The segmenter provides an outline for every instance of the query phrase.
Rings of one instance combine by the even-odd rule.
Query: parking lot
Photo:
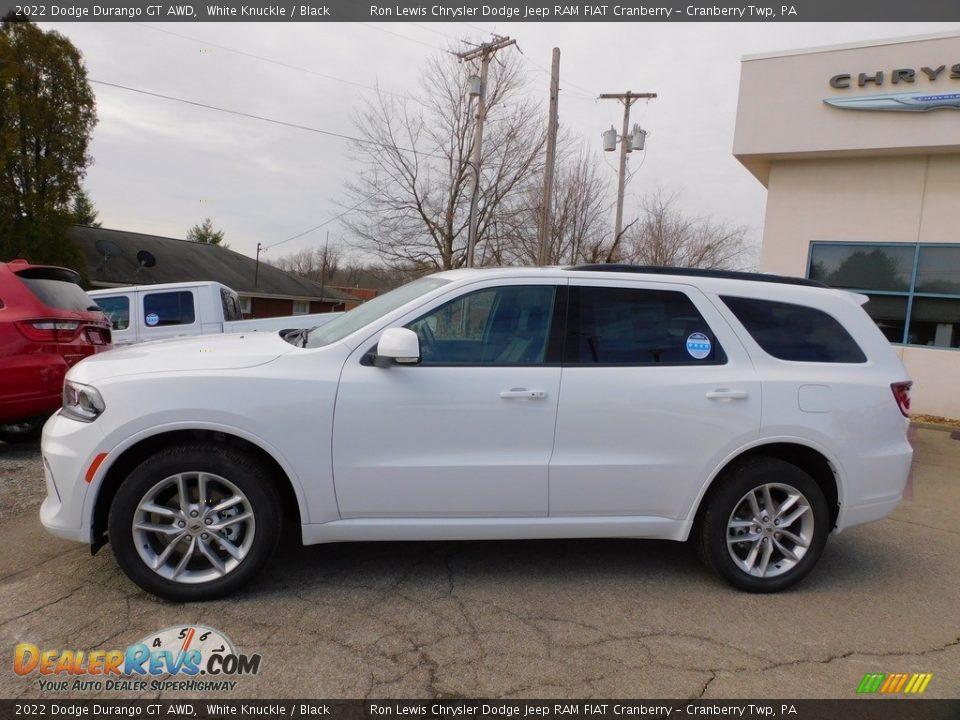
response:
[[[945,431],[913,430],[915,454],[911,500],[902,504],[893,517],[834,536],[817,570],[795,590],[772,597],[742,594],[706,572],[687,547],[675,543],[626,540],[332,545],[301,548],[287,542],[271,566],[248,591],[225,601],[180,606],[149,598],[119,572],[108,547],[92,558],[87,547],[54,539],[43,530],[35,512],[44,492],[38,446],[0,446],[0,697],[43,697],[35,679],[16,676],[10,669],[14,646],[20,641],[58,649],[121,649],[150,633],[172,625],[199,623],[224,631],[240,651],[264,656],[260,675],[241,679],[233,697],[381,697],[444,696],[502,697],[828,697],[851,698],[866,672],[933,672],[925,697],[960,696],[960,444]]]

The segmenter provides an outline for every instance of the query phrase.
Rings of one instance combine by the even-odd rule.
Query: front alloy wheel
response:
[[[715,487],[707,498],[695,537],[699,553],[706,563],[737,588],[752,592],[774,592],[788,588],[798,582],[812,570],[823,551],[829,531],[830,515],[823,491],[810,475],[796,466],[777,458],[758,456],[748,459],[717,478]]]
[[[275,548],[280,535],[281,509],[274,481],[256,459],[231,446],[216,444],[203,445],[191,444],[167,448],[144,460],[123,482],[111,506],[108,525],[110,543],[118,563],[131,580],[147,591],[162,598],[179,601],[206,600],[225,595],[243,586],[263,567]]]
[[[223,577],[234,570],[248,555],[256,536],[256,525],[252,505],[244,493],[233,483],[218,475],[199,471],[178,473],[162,480],[147,492],[138,505],[132,524],[133,540],[140,557],[149,568],[165,579],[186,583],[201,583]]]

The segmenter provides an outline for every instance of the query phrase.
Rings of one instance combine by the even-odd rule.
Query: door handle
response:
[[[741,400],[747,398],[749,394],[745,391],[722,389],[718,389],[707,393],[705,397],[712,400],[717,399]]]
[[[534,390],[529,390],[521,388],[514,388],[508,391],[503,391],[499,393],[500,398],[511,399],[517,398],[522,399],[542,399],[546,397],[546,393],[544,391]]]

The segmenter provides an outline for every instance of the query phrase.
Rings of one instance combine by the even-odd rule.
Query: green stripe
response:
[[[867,673],[864,677],[857,689],[856,693],[873,693],[877,692],[886,676],[886,673]]]

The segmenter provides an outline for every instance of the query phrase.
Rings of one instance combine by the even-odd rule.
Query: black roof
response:
[[[611,263],[607,264],[589,264],[565,267],[566,270],[575,271],[624,272],[631,273],[656,274],[720,278],[795,285],[825,288],[829,286],[821,282],[804,278],[771,274],[738,271],[656,266],[648,266]]]
[[[241,294],[280,296],[317,300],[350,300],[353,296],[260,262],[256,286],[254,282],[257,261],[230,249],[208,244],[125,231],[77,225],[70,229],[69,236],[81,250],[86,261],[88,278],[92,284],[103,286],[151,284],[174,282],[215,281],[228,286]],[[136,257],[139,251],[147,251],[156,259],[156,265],[141,269]],[[110,256],[105,259],[105,250]]]

